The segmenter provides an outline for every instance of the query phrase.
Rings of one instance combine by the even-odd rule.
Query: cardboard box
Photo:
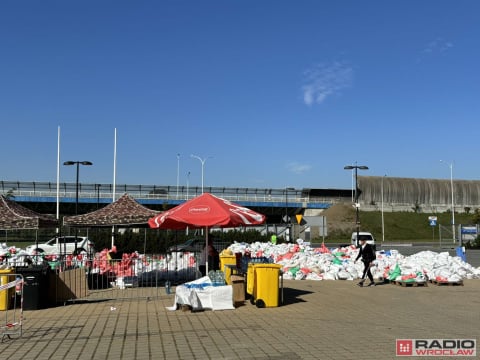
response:
[[[231,280],[233,292],[232,291],[233,297],[233,304],[236,306],[243,304],[245,300],[245,280],[244,276],[240,275],[231,275]]]

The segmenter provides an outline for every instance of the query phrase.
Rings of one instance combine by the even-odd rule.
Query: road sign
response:
[[[429,225],[432,226],[436,226],[437,224],[437,217],[435,216],[430,216],[428,217]]]
[[[477,235],[477,226],[462,226],[461,228],[461,232],[462,234]]]

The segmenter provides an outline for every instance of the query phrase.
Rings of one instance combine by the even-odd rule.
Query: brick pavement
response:
[[[166,310],[173,304],[174,295],[161,294],[159,298],[138,298],[81,303],[34,311],[24,311],[23,336],[0,343],[0,351],[3,359],[96,359],[278,359],[284,360],[307,359],[395,359],[395,338],[479,338],[480,328],[480,280],[466,280],[464,286],[403,287],[387,284],[371,288],[358,288],[353,281],[285,281],[285,305],[275,308],[259,309],[249,303],[230,311],[206,311],[196,313]]]

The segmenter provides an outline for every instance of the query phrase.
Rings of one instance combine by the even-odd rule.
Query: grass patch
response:
[[[451,226],[451,213],[434,214],[407,212],[384,212],[384,223],[385,241],[390,241],[399,242],[406,241],[410,242],[421,241],[436,241],[439,237],[439,225],[447,227]],[[359,211],[360,227],[360,231],[370,231],[379,242],[382,238],[382,219],[380,211],[365,212]],[[328,238],[329,241],[345,240],[349,241],[352,231],[355,231],[355,224],[351,223],[351,228],[348,232],[331,234]],[[472,224],[472,214],[455,214],[455,223],[468,225]],[[428,216],[437,216],[437,226],[433,227],[429,225]],[[448,236],[451,236],[449,232]]]

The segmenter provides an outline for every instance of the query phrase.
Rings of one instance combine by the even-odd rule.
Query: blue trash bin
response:
[[[465,263],[466,261],[466,256],[464,247],[456,247],[456,255],[461,258]]]

